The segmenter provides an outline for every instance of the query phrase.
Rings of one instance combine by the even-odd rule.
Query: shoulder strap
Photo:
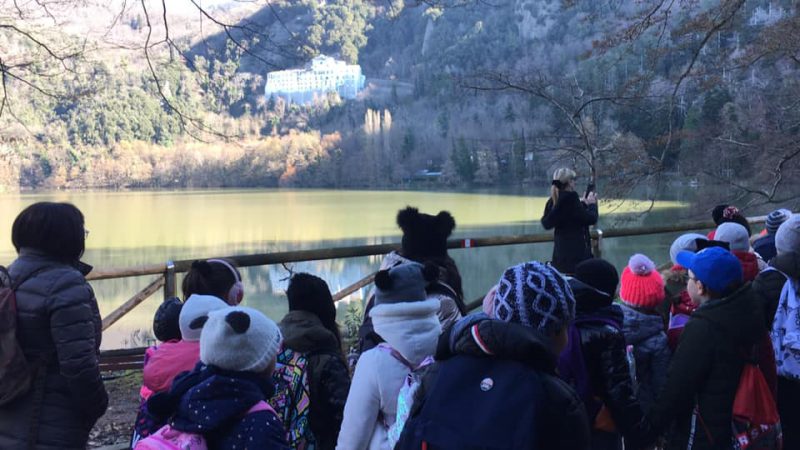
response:
[[[398,351],[386,343],[382,343],[377,346],[381,351],[388,353],[404,365],[411,371],[415,371],[415,366],[409,361]]]

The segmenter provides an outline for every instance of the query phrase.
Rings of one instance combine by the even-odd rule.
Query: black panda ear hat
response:
[[[398,212],[396,221],[403,233],[402,242],[402,256],[414,260],[421,260],[432,257],[438,258],[447,256],[447,240],[457,225],[450,212],[442,211],[435,216],[422,213],[415,207],[408,206]]]
[[[275,360],[282,342],[282,336],[276,323],[255,309],[244,307],[230,307],[210,312],[203,328],[200,340],[200,358],[203,363],[231,371],[261,373],[268,369]]]

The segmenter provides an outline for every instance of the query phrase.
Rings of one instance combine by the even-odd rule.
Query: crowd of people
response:
[[[800,304],[796,298],[800,274],[800,216],[783,209],[769,214],[764,233],[751,236],[750,226],[734,206],[722,205],[712,212],[718,226],[710,235],[686,234],[675,239],[667,255],[632,255],[621,273],[610,262],[592,257],[586,229],[597,220],[596,195],[574,195],[574,171],[558,171],[542,223],[557,232],[553,263],[529,261],[509,266],[488,292],[478,313],[466,310],[458,267],[448,254],[446,242],[457,222],[448,212],[429,215],[409,207],[398,212],[397,223],[403,233],[402,248],[383,259],[359,334],[358,359],[351,365],[344,348],[328,283],[311,273],[292,274],[286,292],[289,312],[278,324],[254,309],[241,306],[246,291],[239,269],[228,259],[195,261],[183,282],[182,298],[164,302],[154,316],[153,329],[159,343],[145,352],[140,406],[132,426],[131,448],[232,449],[653,449],[800,448]],[[98,363],[102,325],[95,296],[84,276],[92,269],[81,262],[86,235],[82,213],[69,203],[37,203],[25,209],[13,223],[12,240],[19,256],[1,276],[0,330],[0,449],[83,449],[94,423],[105,413],[108,402]],[[650,257],[672,261],[661,271]]]

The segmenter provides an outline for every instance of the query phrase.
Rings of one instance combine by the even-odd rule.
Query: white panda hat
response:
[[[244,307],[230,307],[209,313],[208,319],[203,328],[200,340],[200,358],[203,363],[227,370],[241,372],[252,372],[259,373],[264,371],[274,362],[282,342],[282,336],[276,323],[255,309]]]

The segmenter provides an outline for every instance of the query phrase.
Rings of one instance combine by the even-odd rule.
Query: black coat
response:
[[[34,361],[42,354],[50,355],[44,386],[44,394],[38,422],[37,449],[85,449],[90,430],[106,409],[109,400],[99,373],[98,358],[102,329],[98,306],[92,289],[85,279],[84,274],[75,267],[61,263],[38,252],[22,249],[20,256],[9,268],[12,279],[16,280],[27,276],[42,268],[47,268],[24,281],[16,292],[18,340],[29,361]],[[0,449],[25,448],[33,414],[33,389],[13,402],[0,408]]]
[[[757,298],[762,302],[765,313],[765,321],[767,328],[771,329],[777,309],[781,293],[787,279],[783,274],[787,275],[795,280],[800,279],[800,254],[796,253],[786,253],[775,256],[770,262],[770,265],[779,271],[784,273],[782,274],[772,270],[768,271],[762,271],[753,282],[753,289]]]
[[[732,437],[731,425],[733,402],[745,361],[746,351],[762,341],[766,331],[763,320],[753,320],[764,313],[749,284],[726,298],[708,301],[699,307],[692,315],[685,327],[670,365],[666,384],[653,409],[650,419],[656,427],[667,431],[667,449],[686,449],[691,431],[693,410],[697,405],[705,427],[696,419],[693,449],[729,449]],[[709,442],[708,434],[714,442]]]
[[[343,417],[343,412],[350,386],[349,370],[342,355],[340,345],[332,332],[325,328],[319,318],[312,313],[304,311],[292,311],[285,316],[279,325],[284,338],[284,345],[296,352],[308,354],[308,360],[310,399],[310,408],[309,417],[310,427],[317,441],[318,448],[322,450],[335,449]]]
[[[544,423],[532,424],[519,423],[520,426],[537,426],[542,432],[543,440],[537,448],[546,449],[585,450],[590,448],[589,425],[582,402],[572,388],[555,375],[556,356],[551,347],[550,340],[530,328],[521,325],[480,318],[478,314],[464,319],[443,333],[439,341],[436,356],[438,362],[462,355],[488,357],[476,342],[469,324],[477,324],[482,346],[491,352],[493,358],[520,362],[542,375],[543,390],[547,397],[542,404],[548,405]],[[440,362],[426,368],[420,387],[415,393],[415,400],[411,412],[411,418],[419,413],[428,390],[434,385]],[[401,438],[401,443],[408,437],[404,434]]]
[[[541,219],[542,226],[547,230],[554,229],[554,245],[552,263],[561,273],[574,273],[576,264],[592,257],[591,248],[591,241],[589,233],[589,226],[596,224],[598,217],[597,204],[587,205],[581,202],[576,192],[561,190],[559,194],[559,199],[554,207],[552,199],[547,202],[544,213]]]
[[[581,338],[581,346],[589,377],[592,381],[592,391],[594,396],[598,397],[610,412],[617,429],[626,439],[630,447],[635,448],[645,446],[654,440],[653,431],[650,425],[644,418],[643,412],[636,395],[626,357],[626,341],[622,330],[623,312],[618,305],[608,305],[589,311],[579,311],[576,320],[583,320],[577,325]],[[602,322],[584,322],[584,320],[601,317],[619,323],[620,329]]]

